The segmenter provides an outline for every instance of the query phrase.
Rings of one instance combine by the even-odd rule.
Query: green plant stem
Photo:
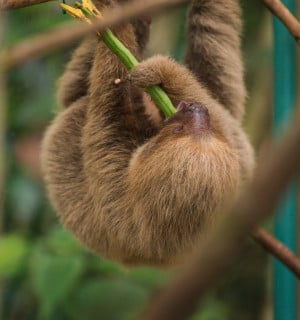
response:
[[[139,63],[137,60],[132,54],[123,44],[117,37],[115,37],[111,30],[107,29],[100,34],[102,40],[109,49],[115,54],[128,70],[130,70]],[[146,92],[150,95],[152,99],[159,108],[164,114],[167,118],[174,114],[176,110],[173,105],[166,93],[158,86],[153,86],[146,89]]]
[[[132,54],[123,44],[117,37],[115,37],[111,30],[104,30],[100,35],[102,40],[109,49],[115,54],[128,70],[130,70],[139,63],[137,60]],[[158,86],[153,86],[146,89],[146,92],[150,95],[152,99],[164,114],[167,117],[169,117],[175,113],[176,111],[169,98],[163,90]]]
[[[107,29],[100,34],[101,39],[105,44],[118,58],[124,65],[128,70],[130,70],[139,63],[138,62],[137,60],[132,54],[123,44],[117,37],[115,37],[111,30]]]
[[[130,70],[139,63],[135,57],[113,33],[110,29],[105,29],[107,30],[102,31],[99,35],[101,39],[105,44],[118,58],[128,70]],[[162,89],[161,87],[157,86],[152,86],[147,88],[146,87],[146,91],[150,96],[159,109],[163,112],[166,118],[170,117],[172,115],[176,112],[176,109],[167,95]],[[82,11],[86,16],[95,16],[84,8],[77,2],[76,4]]]

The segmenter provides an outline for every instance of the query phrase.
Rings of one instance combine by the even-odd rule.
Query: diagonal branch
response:
[[[31,38],[20,43],[6,52],[2,53],[2,62],[7,70],[18,65],[23,63],[29,59],[42,56],[60,48],[66,47],[77,40],[90,33],[96,31],[100,31],[108,27],[114,26],[138,16],[145,14],[150,14],[166,8],[181,5],[189,0],[147,0],[143,1],[135,0],[105,11],[103,19],[95,21],[93,25],[88,25],[81,23],[72,24],[65,25],[55,30]]]
[[[252,234],[252,238],[257,242],[265,249],[275,257],[276,257],[300,279],[300,259],[293,254],[290,250],[279,241],[266,231],[261,228],[257,228]]]
[[[280,0],[261,0],[266,7],[283,23],[299,45],[300,45],[300,23],[287,8]]]
[[[0,10],[7,10],[20,8],[30,6],[47,2],[52,1],[58,1],[56,0],[0,0]]]
[[[228,269],[234,258],[242,249],[248,234],[261,222],[273,213],[280,197],[290,180],[300,167],[300,150],[299,146],[300,136],[300,123],[294,122],[282,140],[258,166],[256,177],[246,191],[228,213],[221,215],[212,231],[207,236],[198,247],[197,251],[178,277],[167,287],[149,309],[147,315],[144,319],[162,320],[167,319],[178,320],[188,318],[196,308],[199,302],[207,290],[218,280],[224,271]]]

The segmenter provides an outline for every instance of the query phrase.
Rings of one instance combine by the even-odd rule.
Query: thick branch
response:
[[[293,254],[290,250],[279,241],[266,231],[261,228],[257,228],[252,234],[253,239],[256,241],[271,254],[276,257],[285,265],[300,279],[300,259]]]
[[[189,0],[147,0],[143,1],[135,0],[105,11],[103,20],[98,20],[92,25],[87,25],[79,22],[72,25],[68,24],[50,32],[39,35],[24,41],[18,44],[3,55],[2,60],[5,67],[7,69],[11,68],[23,63],[27,60],[36,57],[42,56],[51,52],[56,49],[64,47],[81,38],[91,32],[96,31],[100,31],[108,27],[111,27],[141,15],[153,13],[165,8],[178,5],[188,1]]]
[[[299,46],[300,44],[300,23],[293,15],[285,6],[281,1],[277,0],[261,0],[268,9],[284,24],[291,34],[295,39],[297,42]]]
[[[281,141],[258,166],[255,178],[247,190],[228,213],[221,215],[215,226],[198,247],[197,251],[178,277],[166,288],[150,308],[148,314],[143,319],[163,320],[168,319],[176,320],[185,319],[195,310],[199,302],[204,295],[206,290],[216,282],[233,261],[235,256],[241,251],[248,235],[261,222],[272,214],[281,195],[292,177],[300,167],[300,150],[299,146],[300,136],[300,128],[299,123],[294,123]]]
[[[7,10],[20,8],[34,5],[46,2],[53,1],[58,1],[56,0],[0,0],[0,10]]]

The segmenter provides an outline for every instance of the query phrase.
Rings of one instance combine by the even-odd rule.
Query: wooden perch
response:
[[[286,7],[280,0],[261,0],[264,5],[283,23],[291,34],[295,39],[298,45],[300,45],[300,23]]]
[[[171,282],[149,309],[147,315],[142,319],[161,320],[169,319],[176,320],[186,319],[193,313],[207,290],[218,280],[234,261],[234,257],[242,250],[246,238],[255,227],[273,213],[280,197],[291,179],[300,168],[300,150],[299,146],[300,136],[300,129],[299,122],[294,121],[287,133],[277,146],[259,163],[255,178],[246,191],[239,199],[232,209],[225,214],[220,215],[215,227],[199,245],[194,255],[175,280]]]
[[[58,1],[56,0],[0,0],[0,10],[5,10],[16,9],[24,7],[30,6],[47,2],[52,1]]]

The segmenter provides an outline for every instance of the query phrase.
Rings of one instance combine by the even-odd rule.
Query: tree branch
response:
[[[293,254],[290,250],[279,241],[266,231],[261,228],[257,228],[252,234],[253,239],[258,242],[261,246],[274,256],[276,257],[285,265],[300,279],[300,259]]]
[[[89,33],[102,30],[108,27],[114,26],[140,15],[153,13],[168,7],[178,6],[188,1],[189,0],[147,0],[143,1],[135,0],[105,11],[103,20],[97,20],[91,25],[87,25],[80,22],[73,24],[64,25],[57,29],[31,38],[20,43],[6,52],[2,53],[2,62],[6,70],[23,63],[27,60],[35,57],[39,57],[49,53],[57,49],[65,47],[78,40]]]
[[[6,122],[5,124],[6,106],[6,82],[5,75],[0,65],[0,238],[3,234],[4,228],[4,206],[5,184],[5,157],[6,153],[5,142],[5,128]],[[6,29],[6,15],[4,12],[0,12],[0,47],[3,45],[5,36],[4,36]],[[3,318],[4,314],[3,308],[4,302],[3,304],[4,290],[4,279],[0,279],[0,318]]]
[[[30,6],[47,2],[52,1],[58,1],[56,0],[0,0],[0,10],[5,10],[16,9],[24,7]]]
[[[0,65],[0,237],[3,231],[3,218],[4,208],[5,172],[5,132],[6,98],[6,78],[4,73]],[[6,26],[6,15],[4,12],[0,12],[0,47],[2,47],[4,42]]]
[[[281,1],[277,0],[261,0],[266,7],[283,23],[299,45],[300,45],[300,23],[286,7]]]
[[[299,123],[294,122],[280,143],[259,163],[254,180],[230,211],[219,216],[214,227],[206,237],[202,239],[202,243],[197,247],[197,251],[183,269],[181,274],[173,281],[168,286],[149,309],[145,319],[161,320],[168,319],[176,320],[185,319],[194,312],[205,292],[209,288],[218,280],[244,246],[245,240],[251,231],[261,222],[273,213],[280,197],[292,177],[300,167],[300,150],[299,146],[300,136],[300,128]]]

